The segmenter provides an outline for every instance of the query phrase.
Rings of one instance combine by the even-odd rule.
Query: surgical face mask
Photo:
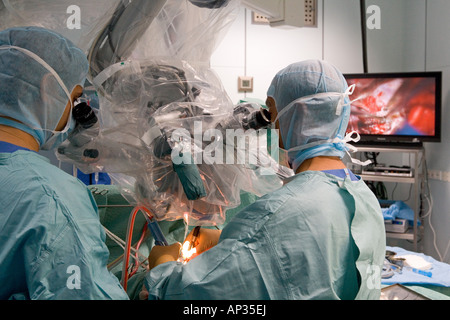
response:
[[[288,150],[282,149],[284,148],[279,148],[279,164],[288,168],[292,167],[291,166],[291,164],[289,161]]]
[[[347,143],[352,141],[357,142],[360,138],[358,133],[354,132],[348,134],[344,136],[349,115],[349,110],[344,110],[350,107],[351,102],[346,102],[347,98],[353,93],[355,86],[353,85],[348,88],[344,93],[333,92],[317,94],[300,98],[291,103],[279,112],[277,118],[274,122],[279,121],[280,125],[280,133],[286,149],[283,153],[294,171],[296,171],[303,161],[309,158],[320,156],[337,156],[341,158],[350,151],[354,152],[358,150],[354,147]],[[350,157],[353,162],[362,165],[366,165],[371,162],[362,163],[358,160]]]
[[[30,127],[30,129],[44,132],[43,143],[40,143],[40,149],[45,150],[50,150],[55,148],[65,140],[70,132],[75,126],[75,122],[72,117],[72,111],[70,111],[69,118],[66,125],[63,130],[59,131],[55,130],[57,124],[61,118],[67,104],[67,100],[65,98],[55,97],[54,90],[54,86],[60,85],[71,104],[71,110],[73,107],[73,102],[69,91],[60,77],[53,68],[42,59],[34,53],[26,49],[16,46],[6,45],[4,46],[0,46],[0,50],[8,50],[13,49],[19,51],[28,56],[41,65],[50,73],[42,79],[41,88],[40,86],[41,96],[42,110],[48,113],[61,110],[61,117],[53,119],[53,123],[46,124],[53,128],[35,127]],[[52,81],[56,81],[54,84],[50,85]],[[20,129],[22,129],[23,125],[19,125]]]
[[[72,111],[71,111],[66,125],[64,129],[61,131],[52,131],[53,133],[51,137],[40,147],[40,149],[45,150],[51,150],[55,149],[65,141],[68,137],[71,132],[75,129],[76,123],[76,122],[72,115]]]

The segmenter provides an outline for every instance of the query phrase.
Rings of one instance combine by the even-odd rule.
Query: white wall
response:
[[[239,16],[220,45],[211,57],[211,66],[219,75],[229,96],[235,103],[244,98],[255,98],[265,101],[267,90],[273,77],[277,72],[291,63],[308,59],[324,59],[334,64],[345,73],[354,73],[363,71],[361,38],[358,0],[350,0],[328,1],[318,0],[318,20],[316,28],[294,28],[290,29],[278,28],[273,28],[268,25],[252,24],[251,11],[244,8],[240,10]],[[254,91],[250,93],[238,93],[238,76],[254,76]]]
[[[440,170],[450,172],[450,61],[450,22],[449,18],[450,8],[450,1],[446,0],[434,0],[428,2],[426,13],[427,20],[426,37],[426,69],[429,71],[443,71],[443,87],[442,142],[438,144],[427,144],[427,162],[430,169]],[[432,217],[432,223],[436,231],[436,244],[443,256],[448,247],[450,232],[450,183],[439,181],[431,181],[430,185],[434,201],[434,207]],[[425,250],[428,252],[435,252],[433,241],[434,241],[433,234],[428,227],[425,239]],[[447,251],[444,261],[450,262],[450,252]]]
[[[380,7],[381,11],[381,29],[367,30],[368,44],[369,72],[391,72],[414,71],[423,71],[425,67],[425,4],[426,2],[422,0],[366,0],[367,5],[376,5]]]
[[[325,0],[324,7],[320,14],[324,16],[323,24],[324,28],[322,43],[324,54],[322,57],[314,57],[324,59],[333,64],[344,73],[356,73],[363,72],[362,43],[359,0],[343,0],[335,1]]]
[[[287,30],[251,24],[251,11],[242,9],[238,18],[225,38],[211,59],[211,65],[219,74],[233,102],[237,102],[244,97],[265,100],[267,89],[274,74],[282,68],[293,62],[311,58],[327,60],[335,65],[344,73],[363,72],[359,0],[318,0],[318,27]],[[450,129],[447,125],[450,119],[450,37],[450,20],[448,16],[450,9],[450,0],[366,0],[366,5],[378,5],[381,10],[381,30],[367,30],[369,72],[432,71],[444,71],[443,92],[443,138],[441,143],[426,143],[428,169],[450,171]],[[436,232],[436,246],[443,255],[449,242],[450,218],[450,184],[445,182],[429,180],[434,202],[432,224]],[[435,250],[433,233],[427,220],[425,224],[425,237],[420,243],[426,254],[439,258]],[[238,93],[237,80],[240,75],[254,76],[255,90],[251,93]],[[408,194],[409,187],[398,188],[395,194],[402,198]],[[450,262],[450,256],[448,252],[443,261]],[[402,164],[409,159],[396,159]],[[404,243],[404,247],[408,247],[408,243]]]
[[[211,65],[221,78],[226,89],[231,99],[235,103],[244,98],[257,98],[265,101],[267,89],[274,75],[284,67],[291,63],[302,60],[320,57],[322,53],[322,36],[321,15],[319,15],[319,28],[300,28],[284,29],[272,28],[267,25],[260,25],[252,24],[251,11],[242,8],[238,18],[221,44],[211,58]],[[254,76],[254,91],[250,93],[238,93],[238,76]]]
[[[450,118],[450,43],[448,39],[450,24],[448,17],[450,10],[450,1],[442,0],[425,1],[421,0],[368,0],[367,4],[375,4],[380,6],[382,15],[382,30],[368,30],[369,72],[422,71],[443,71],[443,93],[442,106],[443,110],[442,119],[443,127],[441,143],[425,143],[428,170],[450,171],[450,129],[447,124]],[[433,209],[431,215],[424,220],[425,229],[424,238],[421,242],[424,252],[438,259],[442,256],[444,261],[449,262],[450,256],[447,251],[450,237],[450,183],[441,181],[429,180],[429,184],[433,201]],[[407,197],[409,187],[403,186],[396,194],[403,198]],[[403,242],[405,248],[410,244]],[[428,208],[426,202],[423,207]]]

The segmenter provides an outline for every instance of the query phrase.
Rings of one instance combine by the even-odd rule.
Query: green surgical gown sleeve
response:
[[[237,214],[223,230],[218,245],[203,253],[184,265],[176,262],[161,264],[150,271],[146,277],[146,285],[149,292],[149,299],[212,299],[255,300],[274,299],[279,300],[322,299],[379,299],[381,284],[380,275],[360,266],[360,258],[364,259],[364,266],[382,267],[385,247],[384,225],[380,209],[376,199],[362,181],[346,184],[343,180],[321,172],[308,172],[296,176],[292,181],[276,191],[263,197]],[[357,215],[357,227],[352,223]],[[353,193],[362,195],[354,198]],[[352,234],[354,228],[357,234]]]
[[[1,213],[0,218],[0,267],[2,271],[0,275],[0,299],[68,299],[128,299],[117,278],[108,271],[106,265],[109,253],[105,243],[105,233],[100,223],[94,199],[88,189],[77,179],[67,174],[50,164],[46,158],[32,152],[18,151],[11,154],[0,154],[0,183],[3,189],[0,198]]]

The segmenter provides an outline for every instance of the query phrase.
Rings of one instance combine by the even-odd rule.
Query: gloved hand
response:
[[[159,265],[168,262],[173,261],[177,261],[181,247],[181,243],[175,243],[169,246],[154,246],[151,251],[148,258],[149,266],[149,270],[150,270]],[[149,294],[144,284],[139,294],[139,300],[147,300],[149,295]]]
[[[167,262],[173,261],[177,261],[181,247],[181,243],[176,243],[169,246],[154,246],[151,251],[148,258],[149,264],[149,270],[150,270],[160,264]],[[209,229],[201,228],[194,243],[194,246],[197,250],[197,252],[192,258],[206,251],[215,246],[218,242],[221,234],[221,230]],[[147,290],[143,284],[141,291],[139,295],[139,299],[143,300],[147,300],[149,294]],[[194,235],[192,230],[186,238],[185,241],[190,241]]]
[[[148,258],[149,266],[150,270],[160,264],[172,261],[177,261],[181,247],[181,243],[175,243],[169,246],[154,246],[151,251]]]
[[[193,247],[197,248],[196,249],[196,255],[201,254],[201,253],[206,251],[215,246],[218,242],[221,234],[221,230],[209,229],[201,228],[197,237],[194,242]],[[193,234],[194,230],[192,230],[186,238],[185,241],[191,241]]]

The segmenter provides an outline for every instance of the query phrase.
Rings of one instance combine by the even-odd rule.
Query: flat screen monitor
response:
[[[351,115],[347,132],[356,131],[362,136],[359,145],[372,145],[421,144],[425,142],[441,142],[441,106],[442,72],[416,72],[414,73],[378,73],[348,74],[344,75],[349,86],[355,84],[356,88],[350,99],[355,100],[352,104]]]

